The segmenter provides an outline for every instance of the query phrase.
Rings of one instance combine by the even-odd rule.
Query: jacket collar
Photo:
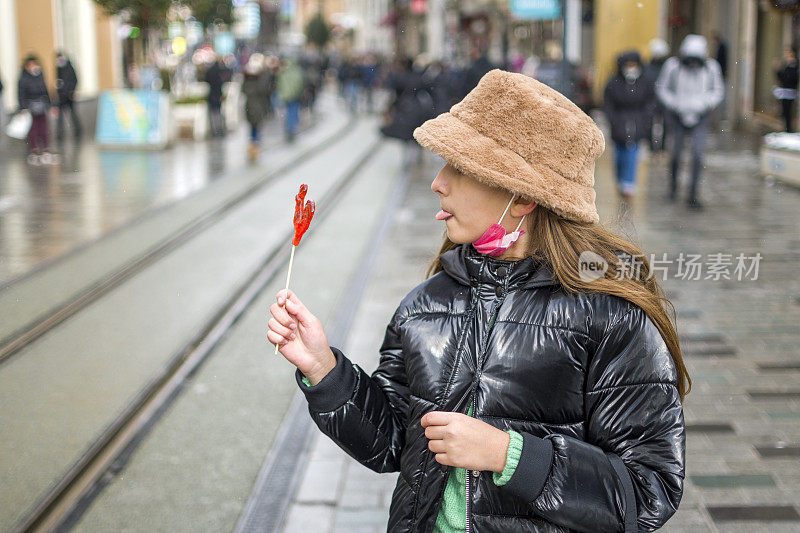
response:
[[[506,284],[510,288],[531,288],[558,284],[558,282],[547,264],[541,260],[530,257],[516,261],[510,261],[498,259],[483,255],[476,251],[473,246],[465,244],[443,254],[440,259],[444,272],[463,285],[487,284],[498,285]]]

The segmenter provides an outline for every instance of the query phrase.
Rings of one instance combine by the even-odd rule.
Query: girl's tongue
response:
[[[441,210],[436,214],[435,219],[438,220],[446,220],[454,215],[446,211],[442,210]]]

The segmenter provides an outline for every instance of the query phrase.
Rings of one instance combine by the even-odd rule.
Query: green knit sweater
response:
[[[435,524],[434,533],[453,533],[466,531],[466,479],[467,473],[466,469],[453,467],[450,472],[443,496],[443,501]],[[500,487],[508,482],[516,469],[522,451],[523,443],[522,435],[514,431],[508,431],[511,439],[507,453],[505,466],[502,473],[493,473],[493,482]],[[467,414],[472,415],[473,409],[471,405]]]
[[[443,501],[435,524],[434,533],[454,533],[466,531],[466,469],[454,467],[450,471],[443,495]],[[503,473],[493,473],[493,481],[498,487],[506,484],[514,474],[520,458],[523,446],[522,436],[517,431],[509,431],[510,441]],[[311,382],[304,376],[302,380],[305,385],[311,387]],[[471,417],[473,410],[473,406],[471,405],[467,414]]]

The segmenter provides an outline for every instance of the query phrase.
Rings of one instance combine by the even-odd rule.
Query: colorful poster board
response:
[[[162,148],[169,143],[169,130],[168,126],[169,102],[167,94],[159,91],[145,90],[113,89],[102,92],[99,99],[96,138],[98,144],[110,146]]]

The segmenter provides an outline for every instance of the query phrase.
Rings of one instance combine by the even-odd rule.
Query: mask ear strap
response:
[[[518,231],[522,224],[524,220],[527,215],[524,215],[520,221],[518,225],[515,230],[515,232]]]
[[[498,222],[498,224],[502,224],[502,221],[509,209],[513,201],[516,197],[516,194],[513,194],[512,197]]]

